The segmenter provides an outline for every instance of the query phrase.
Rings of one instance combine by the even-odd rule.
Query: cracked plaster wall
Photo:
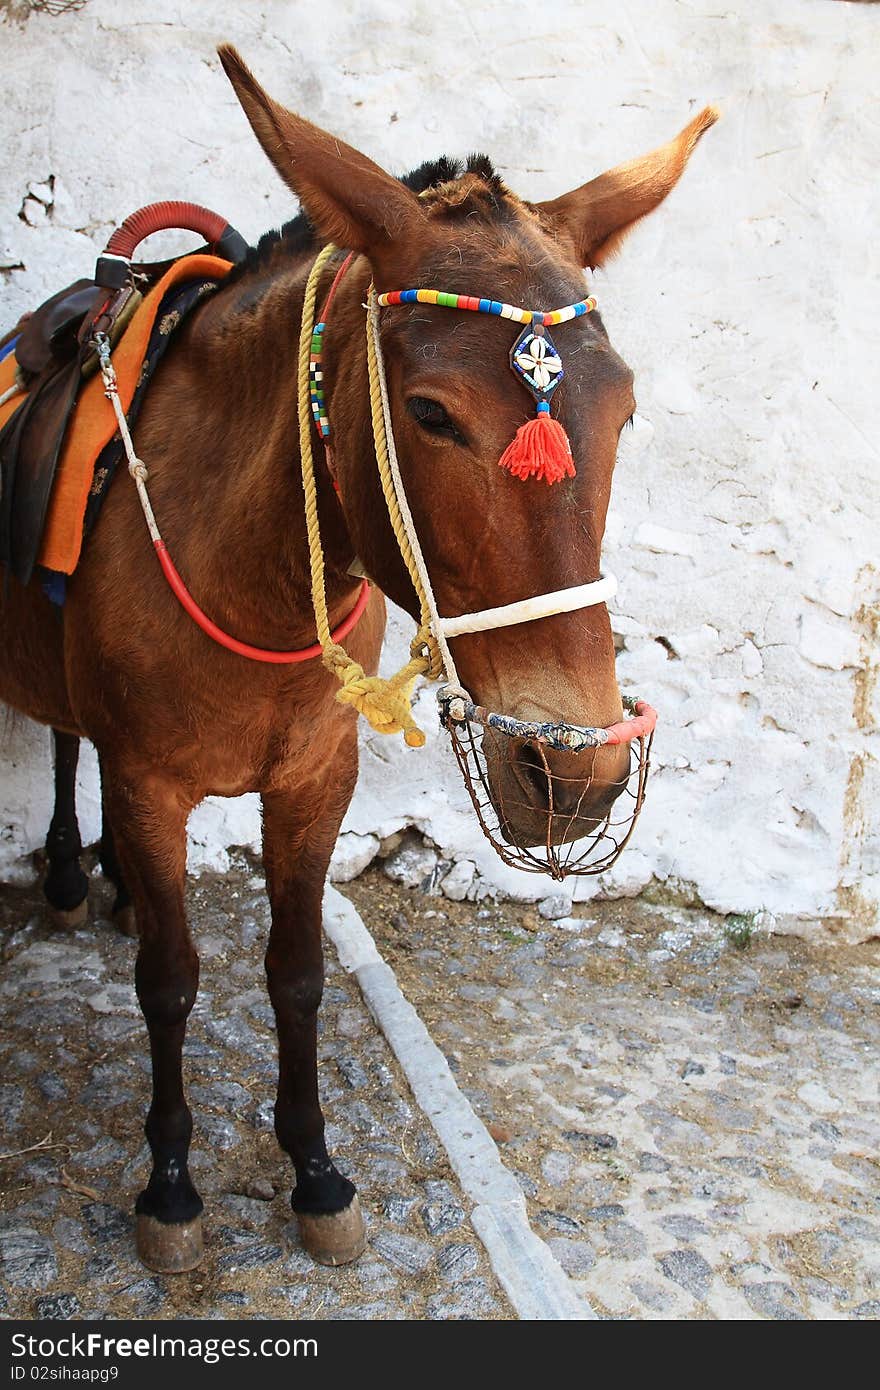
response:
[[[725,118],[704,140],[680,186],[595,283],[612,340],[637,373],[638,417],[622,443],[606,540],[606,563],[621,579],[613,609],[621,681],[661,710],[649,800],[632,846],[603,881],[579,880],[578,893],[634,893],[657,879],[724,911],[769,911],[785,925],[862,937],[876,929],[880,876],[877,828],[877,412],[866,366],[878,356],[877,166],[879,9],[829,0],[774,0],[729,8],[658,0],[548,4],[538,33],[529,8],[489,2],[441,9],[423,2],[232,4],[94,1],[57,18],[10,0],[0,6],[5,95],[1,116],[0,285],[3,325],[90,265],[116,220],[146,201],[180,195],[219,208],[250,238],[290,215],[292,203],[255,144],[213,54],[220,38],[237,42],[272,92],[399,172],[436,153],[485,148],[517,192],[546,198],[669,137],[706,101],[718,102]],[[364,731],[362,777],[337,860],[343,875],[374,853],[379,837],[415,823],[458,865],[449,890],[541,896],[548,888],[504,868],[482,842],[438,737],[420,754]],[[11,718],[0,746],[0,871],[28,873],[23,856],[41,842],[49,818],[50,762],[45,731]],[[228,845],[258,841],[255,802],[207,802],[191,819],[191,863],[222,865]],[[86,755],[81,783],[84,838],[98,833],[94,759]]]

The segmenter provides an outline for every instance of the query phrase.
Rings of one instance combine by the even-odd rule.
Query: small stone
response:
[[[88,1150],[77,1153],[72,1156],[73,1162],[89,1172],[94,1172],[113,1164],[124,1162],[127,1155],[127,1150],[115,1140],[109,1136],[105,1136],[100,1139]]]
[[[691,1076],[700,1075],[704,1075],[706,1070],[704,1065],[689,1058],[682,1066],[679,1073],[682,1078],[685,1079]]]
[[[386,1218],[395,1224],[404,1225],[408,1219],[410,1213],[417,1202],[417,1198],[392,1193],[385,1196],[383,1200],[383,1212]]]
[[[437,865],[438,857],[436,851],[425,845],[420,836],[408,832],[399,846],[385,859],[383,867],[386,875],[391,879],[407,888],[418,888]]]
[[[587,1241],[558,1237],[548,1239],[547,1243],[555,1257],[566,1273],[574,1277],[583,1277],[596,1265],[596,1254],[593,1248]]]
[[[274,1126],[274,1111],[275,1105],[274,1100],[266,1099],[258,1104],[248,1117],[253,1128],[259,1131],[272,1130]]]
[[[660,1257],[660,1266],[666,1278],[680,1285],[696,1299],[703,1299],[712,1280],[712,1269],[699,1253],[691,1249],[677,1249]]]
[[[536,1182],[526,1173],[518,1169],[512,1169],[513,1175],[525,1195],[529,1197],[536,1197],[538,1190]]]
[[[436,1197],[421,1206],[420,1213],[427,1234],[433,1236],[446,1233],[455,1229],[463,1223],[465,1215],[464,1210],[454,1199]],[[439,1183],[430,1186],[447,1186]]]
[[[113,1205],[101,1202],[87,1202],[81,1209],[81,1213],[94,1240],[101,1245],[110,1244],[125,1240],[131,1233],[134,1223],[128,1213]]]
[[[378,1260],[374,1260],[367,1263],[358,1262],[355,1269],[358,1279],[365,1291],[375,1294],[388,1292],[397,1286],[398,1280],[385,1264]]]
[[[548,921],[556,921],[569,917],[572,910],[572,899],[571,894],[559,892],[549,895],[540,901],[538,905],[538,912],[542,918]]]
[[[670,1168],[670,1164],[662,1155],[649,1152],[643,1152],[638,1156],[639,1172],[667,1173]]]
[[[329,1316],[330,1320],[353,1320],[371,1322],[397,1320],[403,1320],[406,1316],[401,1310],[392,1310],[386,1301],[378,1300],[370,1303],[350,1305],[332,1312]]]
[[[363,835],[353,832],[345,832],[338,837],[329,866],[329,879],[335,883],[345,883],[353,881],[373,862],[380,850],[380,842],[377,836],[370,834]]]
[[[29,226],[34,227],[42,225],[47,221],[48,213],[47,207],[35,198],[29,195],[23,201],[19,215]]]
[[[455,1243],[445,1246],[439,1253],[437,1263],[440,1274],[446,1283],[454,1283],[476,1272],[479,1264],[478,1254],[474,1244]]]
[[[587,1220],[602,1222],[618,1220],[624,1216],[624,1209],[621,1204],[611,1203],[605,1203],[586,1209],[583,1213]]]
[[[46,181],[31,181],[28,185],[28,194],[48,208],[54,201],[53,183],[51,179]]]
[[[0,1232],[0,1258],[7,1282],[16,1287],[40,1290],[58,1278],[58,1268],[55,1253],[45,1237],[32,1227],[25,1225],[19,1225]]]
[[[425,1315],[428,1320],[483,1320],[498,1308],[484,1280],[478,1277],[465,1280],[456,1287],[451,1298],[445,1294],[433,1295],[427,1302]]]
[[[571,1155],[557,1151],[551,1151],[541,1159],[541,1171],[544,1179],[550,1186],[560,1186],[566,1183],[571,1175],[572,1165],[572,1159]]]
[[[90,1248],[86,1239],[84,1229],[80,1223],[71,1218],[63,1216],[58,1218],[54,1224],[53,1233],[56,1242],[63,1248],[78,1254],[87,1254]]]
[[[167,1291],[164,1281],[158,1275],[136,1281],[121,1290],[122,1294],[132,1300],[140,1317],[149,1317],[156,1313],[163,1304]]]
[[[221,1116],[200,1110],[194,1111],[195,1130],[198,1138],[206,1140],[210,1148],[224,1152],[236,1147],[241,1142],[235,1124]]]
[[[264,930],[260,923],[252,916],[243,916],[240,922],[240,933],[242,944],[246,949],[250,948],[259,938]]]
[[[244,1291],[238,1290],[228,1290],[219,1295],[216,1302],[223,1307],[234,1307],[243,1308],[247,1307],[249,1301],[248,1296]]]
[[[69,1320],[80,1311],[81,1305],[75,1294],[67,1292],[42,1297],[37,1299],[35,1303],[36,1318],[43,1320]]]
[[[440,886],[443,895],[454,901],[462,901],[467,897],[475,878],[476,872],[476,866],[472,861],[464,859],[456,862],[442,880]]]
[[[839,1104],[818,1081],[810,1081],[800,1086],[797,1092],[798,1097],[812,1110],[821,1114],[839,1110]]]
[[[851,1318],[861,1320],[875,1320],[880,1318],[880,1300],[868,1300],[856,1306],[851,1312]]]
[[[826,1140],[830,1143],[838,1143],[842,1136],[841,1132],[838,1128],[832,1121],[823,1119],[812,1121],[809,1127],[811,1133],[815,1133]]]
[[[17,1130],[24,1103],[24,1096],[21,1086],[6,1084],[0,1086],[0,1132],[12,1133]]]
[[[677,1214],[673,1213],[662,1217],[659,1222],[662,1227],[677,1239],[684,1240],[692,1240],[696,1237],[706,1234],[706,1228],[704,1223],[698,1219],[684,1214]]]
[[[670,1297],[657,1286],[646,1280],[633,1280],[629,1287],[642,1304],[655,1311],[662,1312],[670,1308]]]
[[[375,1139],[385,1139],[388,1135],[388,1131],[364,1100],[358,1099],[348,1103],[346,1108],[345,1117],[348,1122],[359,1135]]]
[[[374,1251],[391,1264],[409,1275],[416,1275],[425,1271],[433,1258],[432,1248],[423,1241],[397,1232],[380,1231],[371,1241]]]
[[[764,1283],[748,1284],[743,1287],[743,1294],[754,1311],[769,1319],[776,1320],[803,1320],[803,1314],[793,1289],[788,1285],[779,1281],[769,1281]]]
[[[625,935],[617,929],[612,927],[607,927],[598,933],[596,940],[600,944],[607,947],[616,949],[626,945],[626,940]]]
[[[250,1055],[259,1054],[263,1047],[262,1040],[241,1015],[233,1015],[212,1017],[205,1021],[205,1031],[212,1040],[227,1048],[238,1050]]]
[[[339,1071],[348,1086],[354,1089],[369,1085],[369,1078],[361,1063],[355,1058],[351,1056],[336,1057],[336,1064]]]
[[[46,1100],[53,1101],[59,1101],[65,1099],[67,1095],[67,1085],[56,1073],[48,1072],[39,1076],[36,1081],[37,1087]]]
[[[564,1234],[575,1233],[580,1235],[582,1228],[578,1221],[564,1213],[547,1210],[538,1211],[536,1219],[538,1225],[546,1229]]]
[[[268,1179],[257,1177],[246,1184],[244,1190],[244,1196],[260,1202],[272,1202],[276,1196],[275,1187]]]
[[[512,1137],[511,1131],[503,1124],[496,1122],[490,1122],[487,1126],[488,1131],[492,1139],[498,1144],[509,1143]]]
[[[563,1132],[563,1137],[570,1143],[580,1148],[596,1152],[617,1150],[618,1144],[617,1139],[609,1133],[568,1130]]]
[[[251,1102],[250,1093],[239,1083],[231,1081],[216,1081],[205,1085],[195,1085],[190,1088],[191,1097],[195,1100],[221,1111],[242,1112]]]
[[[247,1245],[240,1245],[220,1256],[216,1263],[217,1270],[229,1272],[264,1267],[282,1258],[282,1250],[280,1246],[268,1243],[254,1243]]]

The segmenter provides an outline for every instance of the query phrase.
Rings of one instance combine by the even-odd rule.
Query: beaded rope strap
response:
[[[512,346],[509,357],[511,369],[536,402],[536,416],[521,427],[498,463],[520,479],[533,477],[551,484],[564,478],[576,476],[570,443],[562,424],[550,416],[550,398],[564,377],[562,358],[546,329],[589,313],[598,306],[594,297],[551,311],[535,311],[486,298],[462,295],[430,289],[409,289],[380,293],[377,298],[380,307],[421,303],[491,315],[527,325]]]
[[[323,347],[323,335],[327,324],[323,321],[315,324],[311,340],[309,364],[309,390],[311,410],[318,430],[324,440],[330,436],[330,427],[325,408],[321,362]]]

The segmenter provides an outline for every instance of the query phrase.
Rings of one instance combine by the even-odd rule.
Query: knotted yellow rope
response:
[[[371,411],[375,448],[383,490],[395,536],[419,598],[421,623],[411,646],[411,660],[391,679],[368,676],[360,665],[332,640],[326,602],[323,549],[320,536],[312,445],[309,368],[318,284],[324,267],[337,248],[329,243],[319,254],[310,271],[305,288],[298,361],[298,409],[302,473],[313,604],[323,663],[343,685],[336,697],[341,703],[352,704],[379,733],[402,733],[408,746],[422,747],[426,738],[413,719],[411,701],[416,678],[424,673],[436,678],[443,670],[442,659],[430,628],[430,617],[426,598],[400,515],[390,471],[375,348],[368,327],[367,346]]]

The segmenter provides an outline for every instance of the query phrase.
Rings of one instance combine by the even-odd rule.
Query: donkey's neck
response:
[[[304,288],[310,261],[277,256],[220,289],[197,313],[170,365],[166,391],[187,393],[177,400],[177,416],[197,420],[197,429],[167,491],[173,531],[166,529],[170,550],[184,546],[189,585],[222,626],[227,622],[246,640],[269,646],[308,644],[315,636],[301,472],[297,389],[299,340]],[[333,621],[351,606],[358,582],[347,572],[355,555],[318,434],[311,433],[328,601]],[[364,356],[362,339],[355,334],[345,350]]]

